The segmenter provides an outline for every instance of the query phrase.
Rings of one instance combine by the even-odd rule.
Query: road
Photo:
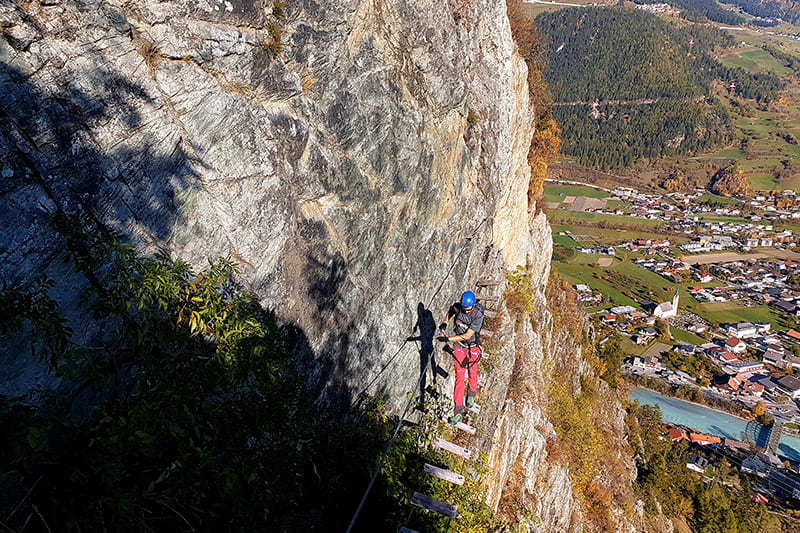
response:
[[[548,178],[544,180],[546,183],[550,183],[568,185],[588,187],[610,193],[613,193],[613,190],[596,185],[588,183],[570,180],[552,179]]]
[[[551,1],[535,0],[522,0],[526,3],[537,4],[552,5],[572,7],[590,7],[586,4],[579,4],[560,2]]]
[[[655,98],[612,100],[577,101],[563,102],[553,102],[552,106],[567,106],[590,105],[596,106],[609,104],[610,105],[650,105],[662,102],[673,102],[677,103],[686,102],[698,102],[703,100],[706,96],[693,96],[691,97],[673,97]]]

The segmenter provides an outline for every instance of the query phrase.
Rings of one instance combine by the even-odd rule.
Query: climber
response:
[[[460,301],[453,304],[448,311],[443,322],[439,327],[441,335],[436,339],[441,342],[454,342],[453,351],[455,372],[454,409],[454,415],[448,420],[454,424],[462,421],[465,410],[472,407],[475,403],[478,383],[477,364],[481,357],[480,332],[484,318],[484,307],[476,301],[475,293],[468,291],[462,294]],[[454,319],[454,336],[447,336],[445,332],[451,315]],[[468,389],[465,403],[464,391],[465,387],[465,372],[468,372]]]

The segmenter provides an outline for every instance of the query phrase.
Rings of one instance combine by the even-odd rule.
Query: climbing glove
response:
[[[449,340],[447,336],[443,335],[438,337],[437,338],[436,340],[440,342],[448,342]]]
[[[439,325],[439,330],[443,332],[446,330],[447,324],[448,323],[444,322]]]

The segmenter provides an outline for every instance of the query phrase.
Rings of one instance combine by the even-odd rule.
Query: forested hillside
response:
[[[671,0],[669,3],[682,10],[682,16],[690,20],[701,22],[709,20],[725,24],[737,24],[748,23],[765,26],[777,25],[778,21],[773,19],[780,19],[794,24],[800,18],[800,8],[794,1],[758,0],[730,0],[725,2],[741,8],[744,12],[759,18],[755,20],[747,20],[742,16],[722,6],[715,0]],[[660,0],[636,0],[636,3],[644,4],[659,3]]]
[[[726,109],[689,100],[677,106],[672,100],[645,105],[617,105],[607,104],[595,106],[587,105],[556,107],[554,113],[563,132],[563,152],[577,157],[582,163],[607,168],[633,165],[639,158],[649,158],[701,152],[729,139],[728,116]]]
[[[781,19],[788,22],[795,23],[800,19],[800,7],[796,2],[789,0],[778,1],[770,0],[730,0],[730,3],[741,8],[746,12],[757,17],[766,18]]]
[[[762,102],[773,100],[782,86],[780,80],[770,75],[752,75],[741,69],[722,66],[711,54],[735,43],[728,34],[708,26],[668,23],[649,13],[625,8],[574,8],[539,15],[535,22],[544,37],[547,65],[544,74],[552,92],[554,103],[553,115],[562,128],[563,153],[577,156],[582,164],[610,168],[630,165],[639,158],[690,153],[709,149],[730,139],[730,121],[722,106],[715,105],[711,87],[717,79],[726,85],[735,80],[737,96]]]
[[[747,22],[743,17],[733,11],[724,8],[715,0],[670,0],[670,4],[680,9],[682,17],[695,22],[706,22],[710,20],[724,24],[737,25]],[[644,0],[635,2],[639,4],[646,4],[659,3],[659,0]]]

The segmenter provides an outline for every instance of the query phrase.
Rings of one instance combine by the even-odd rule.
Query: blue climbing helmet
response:
[[[466,308],[470,308],[474,306],[476,301],[476,298],[474,293],[470,291],[467,291],[462,294],[461,299],[461,303],[462,307]]]

